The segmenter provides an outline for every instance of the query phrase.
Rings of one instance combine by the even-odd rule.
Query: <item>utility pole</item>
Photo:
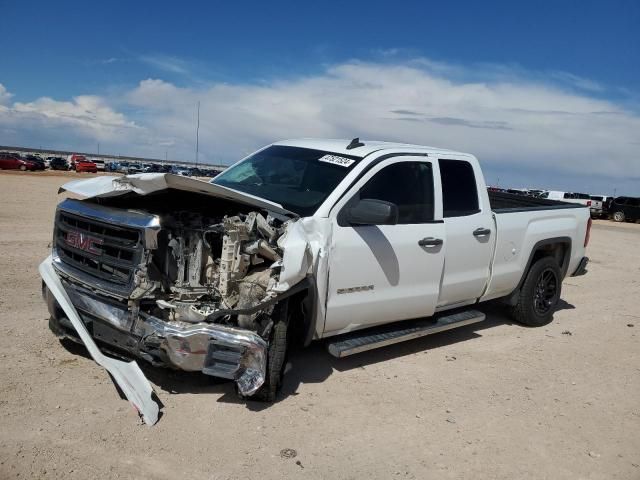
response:
[[[97,154],[100,155],[100,144],[98,141],[97,146]]]
[[[197,116],[196,137],[196,148],[195,165],[196,169],[198,167],[198,163],[199,143],[199,122],[200,124],[199,117],[200,105],[200,101],[198,101],[197,104]]]

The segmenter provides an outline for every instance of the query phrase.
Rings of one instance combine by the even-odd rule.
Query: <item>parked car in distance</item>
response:
[[[608,217],[608,208],[613,198],[613,197],[602,195],[590,195],[592,202],[590,209],[591,211],[591,215],[593,218]]]
[[[191,176],[191,173],[189,169],[185,167],[173,166],[172,167],[169,173],[182,176]]]
[[[86,160],[76,160],[75,164],[75,168],[76,172],[81,173],[85,172],[88,173],[97,173],[98,169],[96,163],[85,159]]]
[[[547,191],[540,195],[540,198],[546,198],[552,200],[556,200],[563,201],[568,203],[572,203],[581,204],[590,207],[592,202],[590,196],[587,194],[571,192],[555,191]]]
[[[117,162],[117,171],[124,174],[127,174],[129,170],[130,163],[127,161],[119,161],[121,162]]]
[[[113,161],[109,162],[106,162],[105,165],[105,171],[111,172],[115,172],[118,171],[118,167],[119,165],[117,162]]]
[[[544,193],[544,190],[534,189],[530,190],[529,190],[528,194],[531,196],[536,197],[540,197],[540,195]]]
[[[614,221],[618,222],[631,221],[636,221],[640,219],[640,197],[616,197],[611,203],[609,209],[609,213]]]
[[[44,161],[41,157],[34,155],[28,154],[24,156],[23,155],[22,159],[27,162],[33,164],[33,170],[45,170],[46,166]]]
[[[27,162],[23,159],[17,154],[6,152],[0,152],[0,169],[9,170],[23,170],[21,171],[31,170],[35,169],[33,164],[31,162]]]
[[[130,174],[141,173],[143,172],[143,168],[142,164],[138,163],[130,163],[128,167],[127,173]]]
[[[51,170],[69,170],[69,165],[66,159],[65,159],[61,157],[51,157],[49,161],[49,166]]]
[[[72,170],[76,170],[76,162],[81,161],[85,161],[87,160],[85,156],[83,155],[76,154],[72,154],[67,157],[67,160],[69,164],[69,168]]]

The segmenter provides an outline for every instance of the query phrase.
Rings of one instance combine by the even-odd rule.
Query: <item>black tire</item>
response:
[[[558,302],[560,298],[562,279],[560,269],[555,259],[551,257],[543,257],[536,261],[529,270],[518,296],[517,304],[511,308],[511,315],[517,322],[529,326],[542,326],[551,322]]]
[[[282,385],[282,380],[287,356],[288,338],[288,301],[284,300],[275,307],[272,318],[274,322],[268,349],[267,368],[265,381],[261,388],[249,399],[253,400],[269,402],[274,402]]]
[[[614,221],[619,222],[624,222],[625,220],[625,216],[624,212],[620,211],[615,211],[617,212],[614,212],[612,217]]]

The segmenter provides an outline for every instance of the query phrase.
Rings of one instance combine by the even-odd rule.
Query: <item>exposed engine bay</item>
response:
[[[140,301],[140,308],[168,321],[193,323],[211,321],[260,332],[264,337],[264,318],[271,310],[253,314],[213,316],[219,310],[247,309],[275,296],[274,288],[277,283],[281,265],[282,253],[276,243],[283,231],[283,222],[254,211],[244,214],[214,218],[191,212],[175,212],[161,219],[162,230],[158,233],[158,248],[150,253],[147,266],[148,279],[141,278],[131,300]],[[150,294],[156,299],[151,305],[145,300]]]

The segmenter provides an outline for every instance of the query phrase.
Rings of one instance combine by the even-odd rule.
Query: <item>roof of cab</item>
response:
[[[292,139],[275,142],[273,145],[277,145],[292,146],[320,150],[345,155],[360,157],[364,157],[374,152],[382,150],[413,149],[419,152],[429,154],[444,153],[460,155],[470,155],[463,153],[441,148],[409,144],[390,142],[362,140],[363,146],[347,149],[347,147],[351,142],[351,140],[343,139],[327,139],[304,138],[300,139]]]

